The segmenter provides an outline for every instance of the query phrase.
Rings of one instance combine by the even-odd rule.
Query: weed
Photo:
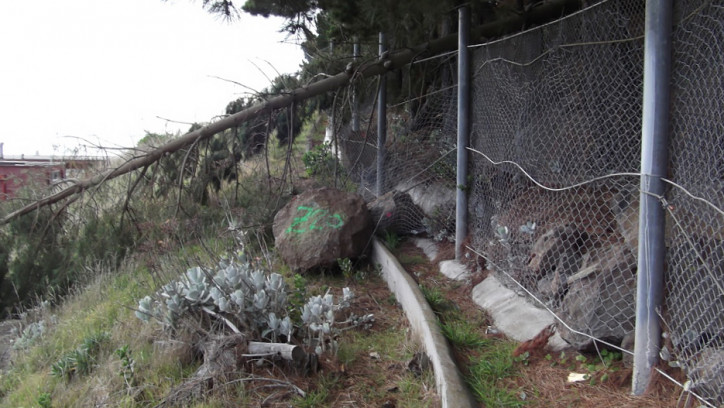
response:
[[[526,351],[521,354],[515,357],[514,360],[524,365],[525,366],[529,365],[530,361],[530,351]]]
[[[336,260],[340,269],[345,279],[349,281],[351,279],[354,272],[353,269],[353,265],[352,261],[348,258],[341,258]]]
[[[293,401],[293,406],[301,408],[316,408],[321,407],[326,400],[329,394],[326,389],[318,389],[308,393],[303,397],[296,397]]]
[[[337,380],[339,379],[332,375],[325,375],[320,378],[320,382],[315,390],[308,392],[304,397],[298,396],[293,401],[293,406],[300,408],[317,408],[326,406],[325,402],[329,396],[329,391],[337,386]]]
[[[307,281],[301,274],[295,274],[293,277],[293,290],[290,295],[289,300],[291,306],[290,311],[290,318],[297,323],[301,323],[301,310],[306,302],[307,296]]]
[[[51,365],[51,374],[53,377],[65,379],[70,379],[73,371],[73,367],[71,363],[68,359],[63,358],[59,360],[55,363]]]
[[[437,313],[441,313],[451,308],[449,303],[440,289],[436,287],[429,287],[421,284],[419,287],[428,303],[433,310]]]
[[[308,176],[328,176],[333,171],[336,161],[332,151],[332,146],[328,143],[322,143],[306,153],[302,156],[302,162],[304,163],[306,172]],[[341,165],[339,169],[341,171]]]
[[[455,346],[469,348],[484,347],[489,344],[489,340],[486,339],[479,334],[476,327],[470,322],[458,319],[447,322],[443,322],[441,325],[441,329],[444,336]]]
[[[132,355],[130,348],[128,344],[127,344],[115,350],[115,354],[117,355],[121,362],[121,369],[119,374],[123,377],[124,381],[129,388],[132,387],[134,379],[134,373],[135,361]]]
[[[489,345],[479,356],[472,360],[466,380],[475,396],[484,406],[507,407],[522,407],[525,403],[515,391],[504,388],[500,381],[516,374],[514,362],[511,352],[515,345],[514,343],[500,341]]]
[[[52,406],[52,401],[51,394],[46,392],[44,392],[39,395],[37,399],[38,406],[41,408],[51,408]]]
[[[394,232],[387,230],[385,233],[384,239],[384,243],[390,250],[394,250],[398,248],[401,242],[401,238]]]

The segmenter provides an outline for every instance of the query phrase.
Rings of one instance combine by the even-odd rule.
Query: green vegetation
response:
[[[480,325],[476,322],[471,322],[466,320],[456,319],[449,319],[449,321],[441,322],[441,329],[443,334],[451,344],[457,347],[470,348],[481,348],[490,344],[490,340],[486,338],[479,333],[479,329]]]
[[[395,232],[389,231],[385,231],[384,234],[384,238],[383,236],[384,243],[387,247],[389,249],[393,251],[398,248],[402,240],[399,235],[398,236]]]
[[[507,341],[497,340],[485,347],[478,356],[472,359],[468,368],[469,372],[466,379],[474,395],[484,406],[495,407],[520,407],[525,405],[525,401],[515,392],[506,387],[503,383],[505,379],[516,375],[517,371],[512,353],[515,347],[514,343]]]
[[[459,361],[464,377],[474,396],[485,407],[517,407],[524,406],[525,402],[515,388],[509,386],[505,381],[518,373],[518,365],[526,365],[528,354],[513,358],[512,353],[516,346],[516,342],[487,336],[481,330],[485,326],[484,322],[466,317],[455,303],[447,298],[443,290],[438,287],[432,287],[420,283],[420,288],[428,303],[437,315],[442,333],[456,350],[462,350],[461,355],[470,356],[468,361]]]

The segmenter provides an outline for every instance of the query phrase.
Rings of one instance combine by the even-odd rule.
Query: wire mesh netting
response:
[[[706,398],[719,404],[724,403],[724,211],[724,125],[720,119],[724,107],[724,4],[720,2],[692,2],[678,11],[679,22],[674,28],[673,37],[671,157],[670,172],[673,182],[678,184],[670,189],[666,204],[670,233],[667,237],[667,271],[665,308],[661,315],[671,336],[662,354],[684,367],[691,381],[690,386]]]
[[[405,235],[428,234],[440,240],[450,239],[455,234],[455,196],[456,164],[455,145],[457,124],[456,95],[457,90],[451,79],[450,70],[454,71],[455,59],[443,56],[423,63],[410,65],[404,76],[388,75],[388,86],[395,87],[387,92],[397,96],[399,103],[388,104],[386,112],[387,135],[384,144],[384,158],[381,163],[382,177],[378,174],[378,120],[377,97],[380,87],[378,79],[357,82],[344,92],[355,97],[341,97],[348,101],[335,110],[333,122],[344,121],[327,140],[332,152],[339,150],[338,156],[343,169],[339,178],[341,183],[351,181],[358,191],[370,203],[378,232]],[[419,78],[416,74],[426,70],[434,72],[432,84],[419,83],[430,87],[422,94],[409,91],[414,85],[411,78]],[[359,126],[352,125],[355,116],[359,117]],[[359,112],[355,114],[355,98],[359,104]]]
[[[457,86],[452,78],[457,55],[445,54],[408,65],[404,74],[392,79],[398,96],[407,88],[409,94],[388,105],[383,175],[377,174],[377,80],[358,81],[339,93],[328,143],[340,160],[334,182],[350,182],[371,204],[379,229],[404,234],[426,233],[440,240],[454,241],[456,188],[469,190],[468,249],[485,257],[489,269],[510,288],[533,297],[564,322],[557,328],[564,340],[582,351],[604,344],[633,352],[638,241],[645,8],[643,2],[608,0],[550,24],[473,48],[472,120],[470,175],[466,186],[456,186]],[[721,404],[724,391],[724,244],[724,128],[718,116],[724,102],[724,37],[724,9],[719,2],[690,2],[675,10],[669,193],[660,199],[667,212],[666,244],[667,248],[666,297],[660,314],[665,324],[663,359],[686,370],[690,380],[687,386],[712,404]],[[412,83],[414,77],[430,75],[437,80]]]
[[[489,264],[512,288],[524,288],[566,323],[558,328],[564,339],[581,350],[592,346],[594,338],[632,352],[633,340],[638,243],[639,179],[634,173],[639,172],[643,53],[644,5],[638,2],[608,1],[549,25],[478,48],[474,56],[473,121],[473,164],[475,177],[470,204],[473,249],[487,257]],[[665,307],[659,311],[666,324],[663,358],[684,367],[690,378],[689,387],[711,402],[720,403],[724,392],[724,308],[723,273],[724,139],[719,114],[723,100],[722,6],[707,2],[676,11],[674,45],[671,169],[676,185],[662,202],[668,210],[666,238],[668,251]]]
[[[475,178],[470,201],[472,242],[474,248],[488,259],[488,267],[499,272],[503,281],[513,288],[525,288],[567,323],[559,327],[560,335],[577,349],[593,348],[593,337],[618,346],[633,335],[637,238],[638,178],[630,174],[639,171],[644,7],[641,2],[607,2],[552,24],[478,48],[474,55],[472,160]]]

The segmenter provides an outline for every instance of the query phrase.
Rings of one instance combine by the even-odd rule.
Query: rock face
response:
[[[619,244],[591,256],[577,273],[566,278],[567,289],[558,313],[572,328],[619,345],[624,338],[634,327],[634,303],[636,279],[634,274],[636,259],[625,244]],[[589,337],[580,335],[569,330],[564,325],[559,325],[559,332],[562,338],[578,350],[585,350],[593,347],[593,341]]]
[[[536,281],[537,290],[547,302],[557,305],[568,288],[567,279],[579,269],[583,255],[589,245],[589,238],[587,233],[574,225],[570,224],[552,229],[541,236],[533,246],[528,266],[532,272],[532,275]]]
[[[275,245],[283,260],[295,271],[304,271],[314,268],[335,265],[338,258],[356,258],[362,255],[371,237],[372,225],[370,214],[362,197],[357,194],[342,192],[328,187],[305,192],[297,196],[276,214],[272,230],[275,237]]]

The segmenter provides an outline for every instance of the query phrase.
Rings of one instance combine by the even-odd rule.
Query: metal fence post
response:
[[[380,82],[378,98],[377,115],[377,165],[376,188],[376,196],[381,196],[384,192],[385,176],[384,171],[386,132],[386,73],[380,74]],[[379,32],[379,58],[384,60],[386,48],[385,41],[385,33]]]
[[[357,94],[357,86],[356,86],[353,77],[352,86],[352,95],[351,130],[354,132],[360,132],[360,127],[359,104]],[[360,56],[360,46],[358,37],[355,36],[353,39],[353,60],[355,64],[357,64],[359,60]]]
[[[462,257],[463,250],[462,244],[467,234],[468,192],[470,187],[468,180],[468,153],[467,148],[469,143],[470,123],[470,81],[469,40],[469,10],[464,6],[459,9],[458,60],[458,85],[457,102],[458,106],[457,129],[457,173],[455,255],[458,260]]]
[[[664,195],[665,186],[661,179],[667,175],[671,62],[672,0],[646,0],[642,137],[641,176],[639,219],[639,234],[635,338],[632,389],[633,395],[641,395],[649,384],[653,367],[658,360],[661,338],[661,329],[658,312],[662,302],[664,283],[665,241],[665,212],[658,198]]]

